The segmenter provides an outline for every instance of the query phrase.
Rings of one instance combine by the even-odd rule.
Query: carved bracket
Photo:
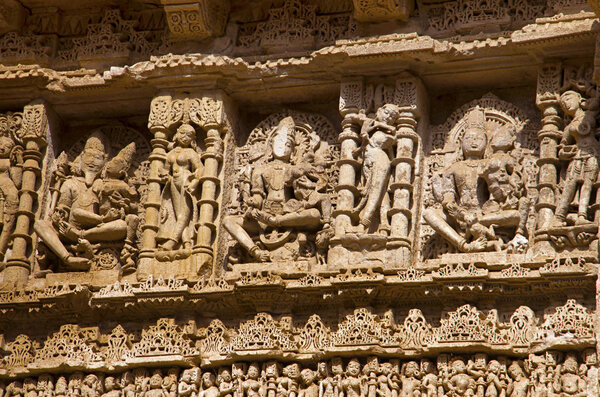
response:
[[[201,40],[211,37],[222,36],[229,16],[230,4],[230,0],[161,0],[167,17],[168,24],[171,34],[172,40]]]

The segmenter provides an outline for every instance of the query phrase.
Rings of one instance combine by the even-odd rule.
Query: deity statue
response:
[[[21,183],[23,158],[22,155],[23,148],[9,135],[7,130],[0,132],[0,230],[0,260],[3,260],[10,242],[11,233],[13,232],[16,220],[16,214],[19,202],[18,192]]]
[[[260,369],[257,363],[251,363],[248,368],[246,378],[243,382],[242,386],[244,393],[244,397],[260,397],[261,382],[259,380],[260,373]]]
[[[560,226],[566,224],[570,205],[576,193],[579,192],[578,209],[575,224],[591,223],[588,219],[588,211],[593,185],[597,181],[599,167],[598,160],[600,153],[600,143],[595,137],[600,98],[595,96],[585,100],[579,92],[570,89],[560,96],[560,105],[566,117],[570,119],[563,132],[559,147],[559,159],[569,161],[566,178],[558,204],[555,211],[555,225]]]
[[[217,382],[219,389],[219,397],[233,397],[233,393],[235,389],[235,387],[232,376],[231,371],[226,367],[220,367],[217,378]]]
[[[481,109],[475,108],[468,115],[461,146],[463,159],[455,162],[445,169],[442,174],[433,180],[433,193],[441,208],[432,207],[425,209],[423,216],[425,220],[432,228],[461,252],[495,251],[510,248],[514,251],[522,252],[527,243],[525,227],[529,210],[529,202],[524,195],[523,182],[514,160],[507,151],[514,146],[511,129],[505,126],[496,131],[488,150],[488,136],[485,125],[485,115]],[[498,230],[502,230],[507,237],[506,241],[499,236]],[[485,153],[493,149],[493,154],[486,158]]]
[[[507,384],[506,379],[504,379],[504,374],[501,373],[502,368],[500,364],[497,360],[491,360],[487,366],[486,386],[485,397],[497,397],[505,395],[505,391]]]
[[[420,396],[421,386],[421,381],[418,377],[420,372],[419,368],[419,364],[415,361],[411,361],[404,364],[402,379],[402,388],[400,392],[400,397],[415,397]]]
[[[530,381],[525,374],[521,366],[518,361],[513,361],[508,369],[508,373],[512,379],[512,382],[509,383],[507,387],[507,397],[527,397],[528,392],[530,388]]]
[[[203,388],[201,392],[199,393],[199,397],[219,397],[219,390],[215,383],[215,375],[211,372],[204,372],[202,375],[202,384]]]
[[[108,243],[120,248],[119,258],[124,273],[129,273],[135,270],[135,262],[133,256],[135,252],[135,239],[139,218],[137,214],[137,192],[123,180],[129,170],[135,151],[135,143],[131,144],[122,149],[114,158],[107,162],[106,139],[101,133],[94,133],[87,140],[81,153],[71,166],[72,172],[61,185],[57,206],[50,220],[41,219],[35,220],[34,229],[47,248],[51,250],[62,263],[64,269],[74,271],[89,270],[98,249]]]
[[[196,144],[196,130],[189,124],[182,124],[177,130],[167,156],[164,169],[160,173],[164,185],[162,193],[161,218],[157,239],[161,251],[171,251],[176,249],[185,250],[190,250],[194,242],[195,230],[195,224],[198,218],[198,206],[200,179],[203,173],[204,167],[201,161],[201,155]]]
[[[475,396],[476,388],[475,380],[467,374],[467,369],[464,361],[460,358],[454,358],[451,364],[451,370],[447,378],[444,382],[444,386],[449,392],[449,396],[458,396],[471,397]]]
[[[115,378],[112,376],[107,376],[104,380],[104,392],[101,397],[120,397],[121,395],[121,390],[118,389],[118,385],[115,381]]]
[[[439,380],[439,378],[436,372],[435,364],[430,360],[421,360],[421,370],[423,374],[422,383],[423,397],[436,397],[443,394],[443,388]]]
[[[197,382],[193,380],[195,377],[192,369],[185,369],[182,374],[178,386],[178,396],[187,397],[197,397],[199,391]]]
[[[298,397],[319,397],[319,386],[315,382],[315,378],[316,376],[314,371],[308,368],[305,368],[301,371],[300,376],[301,380],[301,384],[299,392]]]
[[[346,377],[342,380],[341,384],[342,388],[345,393],[345,397],[360,397],[366,395],[366,385],[360,377],[361,371],[359,360],[351,359],[346,368]]]
[[[305,255],[305,251],[315,250],[315,235],[330,229],[331,203],[328,196],[324,191],[326,183],[317,167],[324,161],[317,153],[310,153],[311,134],[301,136],[307,141],[302,145],[297,144],[297,126],[293,118],[289,116],[280,120],[265,139],[267,146],[267,153],[251,153],[259,157],[248,165],[250,175],[246,189],[241,190],[241,201],[246,208],[243,214],[226,216],[223,225],[228,232],[255,261],[262,262],[278,260],[296,259]]]
[[[144,393],[144,397],[167,397],[166,393],[162,388],[162,376],[159,370],[155,370],[148,383],[149,389]]]
[[[391,206],[388,189],[392,168],[392,160],[395,156],[392,150],[395,142],[396,120],[399,115],[399,108],[392,104],[386,104],[377,110],[375,119],[371,119],[362,113],[356,114],[352,120],[362,125],[360,135],[363,144],[356,150],[355,155],[359,155],[362,159],[362,199],[354,210],[357,215],[362,232],[369,232],[372,220],[379,216],[379,230],[389,234],[390,227],[387,213]]]
[[[572,354],[568,354],[563,364],[557,366],[554,379],[552,386],[553,390],[561,397],[584,397],[588,395],[586,382],[578,373],[578,366],[577,359]]]

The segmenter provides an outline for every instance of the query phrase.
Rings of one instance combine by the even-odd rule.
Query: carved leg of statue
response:
[[[81,237],[91,242],[108,242],[122,240],[126,238],[127,234],[127,224],[125,220],[118,219],[118,220],[111,221],[94,227],[84,231],[81,233]]]
[[[284,227],[300,227],[310,229],[318,228],[321,222],[321,215],[318,209],[314,208],[309,209],[301,210],[295,213],[290,213],[274,217],[277,226]]]
[[[171,183],[171,197],[176,219],[176,224],[171,237],[166,242],[162,244],[162,248],[166,250],[173,250],[175,246],[181,239],[184,230],[189,223],[192,209],[192,203],[190,198],[184,191],[180,191],[174,183]]]
[[[368,183],[366,193],[368,195],[366,204],[359,216],[359,223],[364,226],[365,230],[368,230],[371,224],[372,219],[379,210],[382,201],[387,189],[389,181],[389,160],[385,154],[385,158],[387,160],[387,164],[376,164],[371,171],[371,181]]]
[[[72,256],[60,240],[59,236],[53,228],[51,223],[45,220],[36,220],[34,224],[34,230],[46,245],[66,264],[71,268],[75,270],[88,270],[90,266],[90,261],[85,258],[79,258]]]
[[[226,216],[223,222],[223,226],[230,234],[234,238],[257,260],[264,262],[271,260],[268,251],[262,250],[256,245],[246,230],[258,231],[259,227],[255,222],[247,220],[240,216]]]
[[[479,222],[483,225],[488,227],[492,225],[502,226],[507,227],[517,227],[521,220],[521,213],[517,210],[503,210],[505,211],[500,211],[490,214],[486,214],[479,218]]]
[[[458,234],[454,228],[447,222],[448,218],[446,214],[440,209],[427,208],[423,214],[425,221],[438,233],[459,250],[463,252],[477,252],[482,251],[486,248],[484,239],[479,239],[469,243],[466,242],[465,238]]]
[[[593,185],[598,176],[598,168],[597,159],[591,158],[586,161],[585,166],[586,170],[580,192],[578,207],[578,216],[575,224],[584,224],[591,223],[588,219],[587,213],[591,196]]]
[[[0,185],[4,198],[4,223],[2,226],[2,231],[0,234],[0,259],[3,259],[5,253],[11,236],[16,219],[16,214],[19,204],[18,191],[12,181],[5,181],[4,179]]]
[[[16,218],[16,214],[4,214],[6,219],[2,226],[2,231],[0,234],[0,259],[4,260],[3,259],[7,249],[11,234],[12,233]]]
[[[566,218],[570,204],[576,192],[577,186],[577,182],[576,178],[574,174],[576,172],[571,168],[572,162],[568,170],[566,179],[562,193],[559,199],[559,201],[555,210],[555,217],[554,221],[550,226],[561,226],[566,224]]]
[[[382,233],[389,235],[391,230],[391,228],[388,217],[388,212],[391,208],[391,204],[389,196],[386,192],[384,195],[381,205],[380,210],[380,229]]]

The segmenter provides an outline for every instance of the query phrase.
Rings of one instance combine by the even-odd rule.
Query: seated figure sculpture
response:
[[[433,182],[433,191],[442,208],[427,208],[424,212],[424,219],[432,228],[461,252],[474,252],[491,251],[511,246],[516,251],[522,250],[527,241],[523,234],[528,213],[529,203],[522,196],[521,182],[518,175],[505,164],[505,154],[500,150],[506,149],[503,143],[498,143],[498,152],[487,158],[483,158],[488,144],[483,111],[477,108],[469,114],[462,142],[463,160],[455,162],[443,171],[441,178]],[[513,239],[502,245],[494,232],[499,228],[509,229]],[[487,227],[487,232],[482,229]]]
[[[330,218],[331,204],[325,196],[319,192],[319,177],[312,165],[307,163],[293,164],[291,160],[296,148],[294,135],[295,123],[291,116],[280,121],[271,136],[267,161],[253,168],[250,179],[250,195],[247,199],[248,210],[242,215],[231,215],[225,218],[224,227],[256,261],[265,262],[272,260],[269,250],[257,245],[253,237],[261,234],[268,228],[280,231],[286,236],[290,233],[315,232]]]
[[[133,214],[135,207],[130,203],[135,197],[135,191],[123,185],[127,183],[121,179],[128,170],[136,146],[128,146],[107,164],[107,154],[105,148],[105,136],[95,132],[87,140],[82,152],[72,165],[73,175],[68,176],[60,188],[57,206],[50,220],[36,219],[34,230],[46,246],[57,256],[65,270],[75,271],[90,270],[95,244],[109,242],[125,242],[121,256],[125,258],[130,258],[137,219]],[[105,170],[104,180],[100,177]]]

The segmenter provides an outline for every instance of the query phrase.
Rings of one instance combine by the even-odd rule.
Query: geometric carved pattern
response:
[[[133,345],[132,354],[135,357],[170,355],[178,355],[187,356],[197,354],[196,350],[192,345],[188,337],[179,326],[176,325],[173,319],[162,318],[158,320],[156,325],[150,326],[147,330],[143,330],[140,342]]]
[[[284,323],[274,321],[270,314],[264,313],[258,313],[253,319],[241,324],[236,334],[232,339],[232,348],[235,350],[257,350],[270,349],[293,350],[295,346],[292,341],[290,330]]]
[[[50,366],[65,362],[78,362],[82,363],[98,361],[101,360],[101,355],[96,352],[90,342],[97,338],[97,329],[81,328],[75,324],[64,324],[59,330],[46,340],[43,347],[36,352],[35,359],[36,364]]]
[[[594,315],[588,311],[585,307],[579,304],[573,299],[569,299],[565,305],[557,307],[554,313],[549,315],[545,316],[545,321],[540,325],[538,338],[547,337],[556,337],[570,335],[576,338],[590,338],[594,336]]]

